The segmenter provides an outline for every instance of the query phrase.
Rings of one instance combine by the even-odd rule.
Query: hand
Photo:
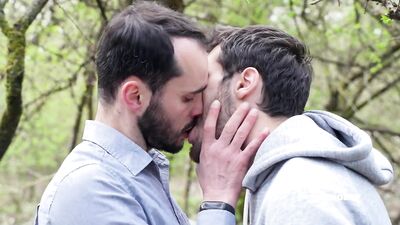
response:
[[[268,135],[268,130],[264,131],[256,138],[250,141],[244,150],[240,150],[242,146],[249,134],[256,121],[258,114],[257,109],[251,109],[248,103],[241,104],[226,124],[218,140],[215,136],[216,125],[220,109],[220,102],[214,101],[211,106],[204,124],[202,145],[202,149],[200,155],[200,162],[197,167],[197,173],[200,185],[203,190],[203,201],[222,201],[236,207],[237,202],[242,186],[242,181],[249,167],[250,163],[257,151],[259,147]]]

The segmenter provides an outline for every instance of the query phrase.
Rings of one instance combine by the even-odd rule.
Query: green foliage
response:
[[[382,15],[380,19],[381,19],[381,20],[384,24],[391,25],[393,22],[393,20],[389,17],[386,15]]]

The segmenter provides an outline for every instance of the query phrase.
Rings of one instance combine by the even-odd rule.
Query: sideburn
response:
[[[218,98],[217,98],[221,103],[221,108],[220,113],[218,117],[216,131],[216,138],[219,138],[225,126],[229,119],[233,114],[236,109],[233,102],[231,91],[231,79],[224,79],[221,83],[221,87],[219,92],[218,93]]]

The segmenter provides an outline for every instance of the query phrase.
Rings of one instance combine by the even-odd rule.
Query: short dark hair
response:
[[[278,116],[283,116],[288,117],[300,114],[304,112],[304,108],[308,99],[313,72],[308,49],[301,41],[278,29],[266,26],[251,26],[238,30],[225,39],[221,43],[221,53],[219,57],[219,62],[224,70],[224,81],[230,78],[236,73],[241,72],[248,67],[255,67],[261,75],[263,84],[262,91],[262,100],[258,105],[262,111],[273,117]]]
[[[171,37],[181,37],[190,38],[198,41],[205,48],[206,38],[202,31],[197,25],[182,14],[152,2],[147,2],[141,1],[130,6],[113,17],[104,30],[97,46],[96,64],[97,68],[99,93],[100,98],[109,103],[113,102],[118,86],[127,78],[133,75],[138,77],[145,82],[153,93],[162,88],[168,80],[174,77],[180,76],[181,70],[178,65],[174,56],[174,50]]]
[[[226,38],[236,31],[237,31],[241,28],[231,26],[223,25],[217,25],[208,31],[207,40],[207,51],[210,52],[217,46],[221,44]]]

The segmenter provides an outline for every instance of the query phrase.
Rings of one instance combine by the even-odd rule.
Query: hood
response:
[[[243,182],[243,186],[255,192],[272,171],[275,165],[279,163],[294,157],[316,157],[323,158],[337,162],[367,178],[373,185],[381,185],[389,183],[393,176],[393,169],[389,161],[379,152],[373,148],[371,140],[368,134],[346,120],[334,114],[323,111],[308,111],[301,115],[293,116],[285,121],[273,131],[261,145],[256,155],[253,163],[246,175]]]

